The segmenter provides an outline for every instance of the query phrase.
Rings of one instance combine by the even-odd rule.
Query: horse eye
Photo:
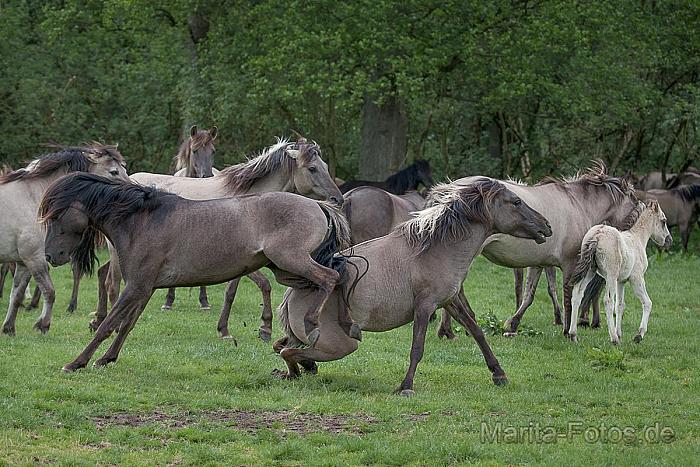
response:
[[[517,199],[514,203],[516,206],[521,205],[522,202],[521,199]]]
[[[317,168],[313,166],[309,167],[308,169],[311,173],[315,173],[317,172]]]

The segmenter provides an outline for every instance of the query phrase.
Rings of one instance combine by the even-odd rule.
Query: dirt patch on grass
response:
[[[369,425],[375,424],[379,421],[366,415],[354,415],[332,414],[327,415],[304,413],[283,410],[277,411],[218,410],[198,413],[183,413],[169,414],[157,411],[145,414],[119,413],[91,418],[99,430],[110,427],[128,427],[135,428],[151,424],[155,424],[175,429],[190,427],[205,422],[220,422],[238,430],[254,433],[262,429],[268,429],[281,434],[294,433],[301,435],[316,432],[324,432],[334,434],[349,433],[361,435]]]

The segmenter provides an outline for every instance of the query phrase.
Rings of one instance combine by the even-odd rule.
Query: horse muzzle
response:
[[[665,250],[669,250],[672,244],[672,238],[669,234],[665,239],[663,247]]]

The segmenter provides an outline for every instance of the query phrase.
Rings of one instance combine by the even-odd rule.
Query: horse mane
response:
[[[65,170],[69,172],[87,172],[94,159],[102,157],[110,157],[122,164],[124,163],[123,157],[119,152],[116,145],[106,145],[97,142],[93,142],[79,147],[49,146],[60,150],[55,152],[42,155],[32,161],[25,167],[0,176],[0,184],[21,180],[36,179],[48,176],[60,170]]]
[[[300,150],[297,157],[302,165],[311,160],[314,154],[320,154],[320,149],[314,141],[310,144],[302,143],[290,143],[288,139],[277,138],[277,143],[265,149],[261,154],[243,163],[227,167],[220,172],[219,176],[224,178],[227,190],[232,194],[238,194],[247,191],[258,181],[281,167],[286,166],[291,171],[296,164],[295,160],[286,151],[293,149]]]
[[[430,166],[428,161],[420,159],[407,167],[388,177],[385,182],[390,191],[398,193],[401,193],[413,188],[417,179],[417,175],[419,171],[430,171]]]
[[[557,178],[553,177],[544,177],[537,185],[555,184],[559,186],[573,185],[586,186],[594,186],[606,188],[614,202],[620,202],[624,196],[631,196],[636,199],[634,188],[630,181],[622,177],[615,177],[608,175],[606,166],[604,162],[600,160],[594,160],[591,167],[583,173],[579,172],[572,177]]]
[[[439,184],[430,190],[425,209],[414,214],[414,218],[398,225],[395,230],[406,238],[410,247],[419,254],[425,251],[436,242],[442,244],[453,243],[471,234],[470,223],[490,224],[491,220],[488,204],[498,193],[506,188],[496,180],[483,178],[467,186],[461,186],[453,184]]]
[[[214,139],[208,130],[197,130],[195,136],[188,136],[181,144],[177,153],[173,158],[173,162],[175,163],[176,171],[189,166],[192,149],[196,150],[212,142]]]
[[[160,205],[162,197],[174,195],[149,187],[128,182],[112,180],[93,174],[77,172],[61,178],[52,184],[45,193],[39,207],[39,220],[43,223],[59,218],[76,201],[81,203],[86,214],[90,219],[90,224],[84,232],[80,242],[71,256],[71,261],[81,275],[85,273],[92,274],[96,260],[95,249],[99,241],[100,232],[97,227],[109,223],[119,223],[134,213],[155,208]]]
[[[685,201],[694,202],[692,201],[700,200],[700,185],[695,184],[693,185],[688,185],[675,188],[670,190],[674,195],[679,197]]]

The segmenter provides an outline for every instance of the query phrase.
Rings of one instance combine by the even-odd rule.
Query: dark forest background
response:
[[[14,166],[43,152],[42,143],[118,142],[131,171],[168,172],[183,132],[195,123],[202,127],[219,126],[216,166],[232,164],[296,130],[319,142],[333,173],[342,178],[380,179],[420,157],[430,161],[437,177],[479,174],[535,180],[549,173],[571,173],[595,158],[604,159],[615,173],[665,168],[670,172],[698,158],[698,126],[700,122],[700,3],[693,1],[480,1],[382,0],[332,1],[160,1],[138,0],[82,1],[0,1],[0,160]]]

